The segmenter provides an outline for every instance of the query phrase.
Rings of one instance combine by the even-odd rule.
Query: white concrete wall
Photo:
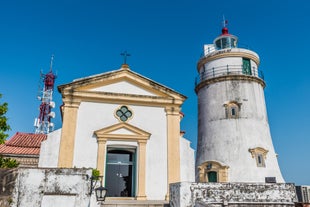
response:
[[[61,129],[58,129],[48,134],[48,135],[47,139],[42,142],[41,143],[39,160],[38,167],[57,167],[58,163],[58,159],[60,142],[61,133]]]
[[[127,123],[150,133],[151,136],[147,143],[146,151],[147,155],[146,162],[146,178],[147,182],[146,191],[148,199],[158,200],[163,199],[166,194],[167,184],[167,126],[166,115],[164,108],[154,107],[127,105],[133,111],[133,118],[128,121]],[[115,111],[122,105],[112,104],[98,103],[82,102],[79,108],[76,135],[74,153],[74,160],[73,165],[76,167],[89,167],[96,168],[97,156],[97,140],[93,133],[97,130],[119,123],[119,120],[114,115]],[[121,146],[128,145],[128,142],[117,142]],[[107,148],[111,143],[114,147],[116,142],[107,142]],[[134,142],[129,145],[137,146],[137,142]]]
[[[180,164],[181,164],[180,168],[181,172],[180,171],[181,182],[187,181],[194,182],[195,180],[195,160],[194,151],[190,146],[190,142],[186,139],[184,137],[180,137]]]
[[[197,157],[196,162],[197,166],[204,162],[213,160],[223,163],[229,167],[228,172],[228,178],[229,182],[265,182],[265,177],[276,177],[277,182],[284,182],[283,178],[280,171],[271,138],[267,116],[264,94],[262,86],[256,82],[242,81],[224,81],[212,84],[199,90],[198,95],[198,112],[199,116],[198,131]],[[256,160],[251,155],[249,148],[261,147],[269,151],[267,154],[266,167],[257,167]],[[226,119],[225,110],[224,104],[230,101],[236,101],[241,104],[240,115],[238,119]]]

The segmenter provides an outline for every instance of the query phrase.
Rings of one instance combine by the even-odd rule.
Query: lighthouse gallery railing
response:
[[[223,66],[220,66],[207,69],[204,69],[195,79],[195,86],[199,84],[201,82],[205,80],[222,76],[237,75],[254,76],[264,80],[264,76],[263,71],[256,69],[258,68],[252,67],[251,69],[247,69],[242,66],[244,65],[227,65]]]

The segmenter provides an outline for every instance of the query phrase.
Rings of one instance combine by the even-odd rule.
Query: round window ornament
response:
[[[133,113],[132,112],[127,106],[122,106],[118,109],[117,109],[115,114],[118,119],[123,122],[125,122],[129,120],[131,118],[132,118]]]

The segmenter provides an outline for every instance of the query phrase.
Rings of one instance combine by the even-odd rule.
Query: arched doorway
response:
[[[136,153],[136,149],[124,149],[108,148],[107,157],[106,173],[105,180],[107,190],[108,188],[107,197],[135,197],[135,173],[136,165],[135,167]]]

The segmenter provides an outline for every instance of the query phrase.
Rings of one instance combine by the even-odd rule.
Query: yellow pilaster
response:
[[[97,140],[98,145],[97,156],[97,168],[100,172],[100,176],[104,176],[105,172],[105,167],[106,151],[106,143],[107,139],[100,138],[98,139]],[[104,178],[103,180],[105,180]]]
[[[74,103],[73,105],[72,101],[70,104],[65,104],[63,108],[63,121],[60,145],[58,163],[58,167],[63,168],[72,168],[73,166],[74,145],[75,139],[75,135],[77,120],[77,113],[79,105],[79,103]]]
[[[168,180],[168,188],[166,198],[166,200],[169,200],[169,184],[177,182],[180,182],[180,128],[180,108],[178,107],[166,107],[167,125],[167,141],[168,169],[168,176],[167,174]]]
[[[138,179],[138,189],[137,200],[145,200],[147,199],[145,191],[146,181],[146,144],[146,140],[138,140]]]

